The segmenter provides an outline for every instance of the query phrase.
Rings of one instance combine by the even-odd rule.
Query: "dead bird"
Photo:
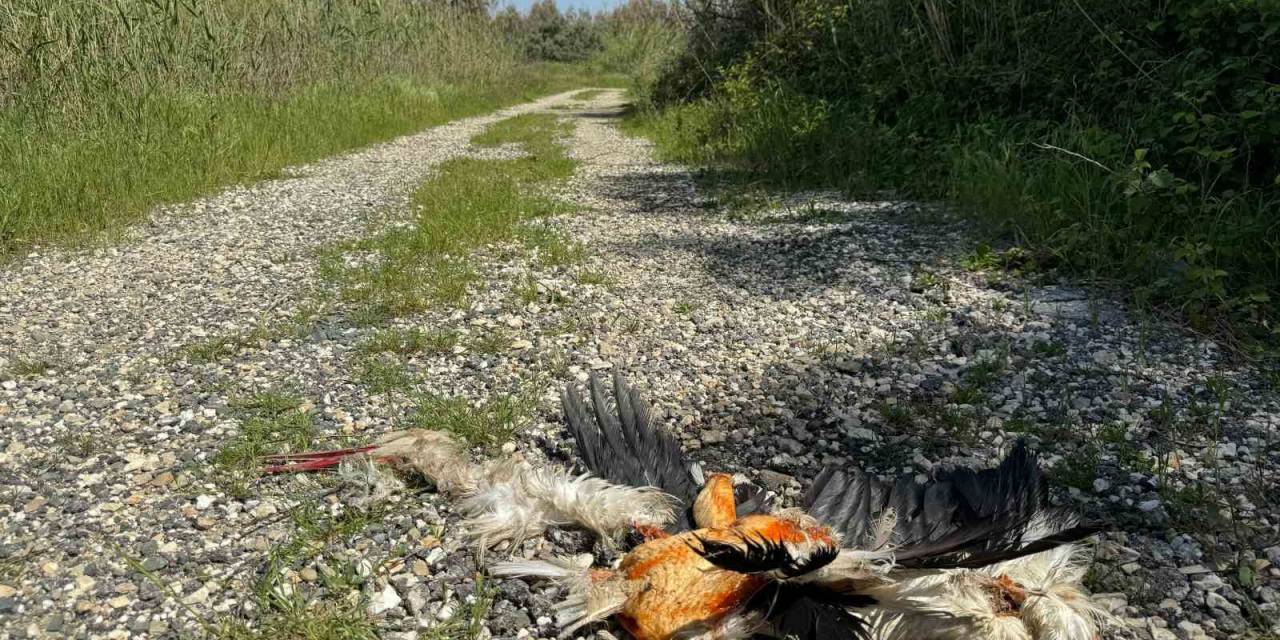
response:
[[[807,639],[848,637],[883,640],[1096,640],[1106,619],[1080,585],[1088,561],[1078,542],[1097,532],[1071,512],[1048,505],[1048,485],[1034,455],[1020,442],[995,469],[949,471],[920,484],[911,475],[887,481],[859,471],[829,467],[819,474],[798,508],[774,509],[761,489],[725,473],[705,474],[687,459],[676,438],[654,422],[642,397],[615,374],[611,403],[599,379],[590,380],[591,410],[573,386],[563,391],[562,406],[586,475],[553,466],[536,467],[516,457],[474,464],[461,446],[447,433],[422,430],[399,432],[370,447],[272,457],[268,472],[309,471],[332,467],[348,456],[363,455],[423,474],[457,500],[465,532],[481,549],[505,540],[518,542],[553,526],[580,526],[626,551],[615,567],[594,567],[591,555],[499,562],[488,569],[493,576],[547,579],[563,585],[568,595],[556,608],[563,635],[612,617],[637,640],[684,638],[729,639],[766,635]]]

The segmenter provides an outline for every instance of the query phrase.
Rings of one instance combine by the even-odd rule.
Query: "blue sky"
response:
[[[572,8],[594,10],[607,9],[619,4],[624,0],[556,0],[556,4],[562,9],[568,9]],[[523,12],[527,11],[529,7],[536,0],[499,0],[498,7],[500,9],[506,6],[514,6]]]

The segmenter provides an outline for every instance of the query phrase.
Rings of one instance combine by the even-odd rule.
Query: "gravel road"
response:
[[[284,557],[304,512],[351,519],[355,498],[319,478],[264,478],[238,488],[219,481],[212,461],[250,422],[244,400],[270,393],[289,397],[322,434],[363,440],[402,424],[420,395],[530,398],[533,415],[504,449],[535,460],[568,460],[556,399],[560,387],[593,371],[624,371],[706,467],[747,473],[788,500],[828,461],[925,475],[944,465],[990,465],[1016,437],[1034,441],[1061,488],[1056,497],[1115,525],[1099,542],[1089,585],[1122,622],[1115,638],[1234,638],[1280,630],[1280,396],[1277,385],[1212,343],[1126,309],[1103,294],[997,271],[967,269],[975,245],[962,225],[935,206],[906,202],[851,201],[830,193],[796,193],[743,207],[686,169],[656,162],[649,145],[617,130],[622,95],[607,90],[583,102],[563,94],[287,171],[283,177],[163,210],[111,248],[35,252],[0,271],[0,637],[164,638],[216,635],[237,622],[262,620],[262,602],[351,603],[369,612],[381,636],[401,639],[448,628],[460,637],[554,638],[550,589],[517,581],[487,582],[454,531],[458,519],[436,494],[412,484],[373,505],[368,525]],[[453,348],[399,357],[409,385],[375,392],[362,377],[360,344],[378,331],[326,292],[317,255],[337,241],[367,236],[404,218],[409,194],[441,161],[473,153],[469,138],[500,118],[537,111],[561,113],[576,125],[568,144],[581,165],[559,193],[577,212],[546,221],[585,247],[584,263],[554,266],[518,246],[486,246],[473,259],[479,277],[464,309],[440,308],[391,322],[395,328],[449,329],[461,337]],[[501,553],[524,555],[591,549],[582,533],[558,532]],[[269,574],[271,597],[254,593]]]

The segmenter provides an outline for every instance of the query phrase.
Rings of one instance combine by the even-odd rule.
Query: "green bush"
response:
[[[1274,336],[1280,273],[1280,9],[1274,1],[1174,0],[1147,2],[1020,0],[922,0],[692,0],[689,8],[694,22],[684,51],[653,86],[652,103],[664,112],[645,117],[674,158],[729,165],[767,178],[865,188],[896,188],[922,197],[947,195],[997,233],[1029,246],[1059,265],[1127,285],[1148,300],[1176,308],[1204,328],[1230,324],[1258,336]]]

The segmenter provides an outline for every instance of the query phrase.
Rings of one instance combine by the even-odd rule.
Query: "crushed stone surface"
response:
[[[311,421],[324,442],[364,442],[407,423],[421,397],[519,398],[532,409],[503,451],[541,463],[573,464],[557,404],[560,388],[595,373],[623,372],[705,468],[745,473],[786,500],[794,500],[824,463],[926,475],[949,465],[988,466],[1018,437],[1034,443],[1057,486],[1054,498],[1108,524],[1087,584],[1119,621],[1109,636],[1160,640],[1262,636],[1280,625],[1279,381],[1266,378],[1213,343],[1126,308],[1097,291],[964,266],[975,244],[962,224],[932,204],[851,200],[829,193],[795,193],[743,207],[688,169],[659,163],[647,142],[620,133],[621,93],[608,90],[585,102],[563,94],[291,170],[287,176],[163,210],[118,246],[87,251],[46,250],[4,267],[0,277],[0,638],[163,638],[214,635],[222,625],[260,621],[264,602],[353,603],[367,612],[383,638],[410,638],[474,624],[474,638],[555,638],[552,605],[561,594],[544,584],[486,580],[446,500],[412,481],[387,496],[362,496],[326,477],[263,477],[237,487],[219,476],[218,460],[256,418],[247,400],[273,393]],[[387,391],[370,385],[362,344],[385,326],[367,326],[327,291],[317,255],[337,242],[367,236],[403,218],[410,193],[441,161],[503,151],[470,149],[468,139],[499,118],[537,111],[560,113],[576,125],[567,145],[582,164],[557,194],[576,210],[544,222],[584,247],[584,262],[559,265],[514,243],[483,248],[472,258],[478,277],[463,308],[439,308],[390,321],[392,328],[456,332],[457,344],[438,353],[381,354],[381,362],[402,371],[407,383]],[[594,550],[582,532],[558,531],[493,554],[532,557]],[[364,525],[283,556],[307,520],[365,521]]]

